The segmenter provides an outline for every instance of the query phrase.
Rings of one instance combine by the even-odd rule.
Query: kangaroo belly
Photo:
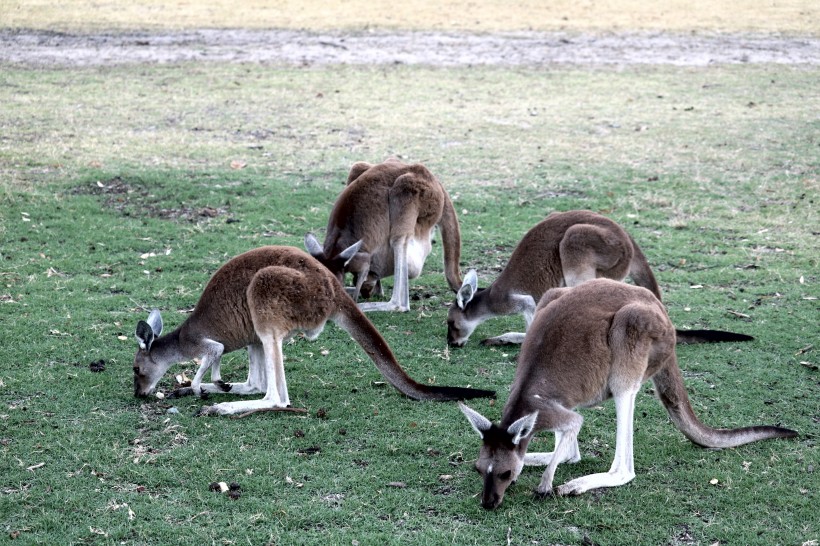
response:
[[[408,243],[407,254],[408,278],[413,279],[417,278],[421,274],[424,263],[432,248],[430,238],[419,239],[415,238],[411,238]]]

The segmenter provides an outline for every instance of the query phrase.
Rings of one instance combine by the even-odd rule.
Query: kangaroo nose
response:
[[[487,510],[492,510],[496,508],[500,504],[498,495],[494,494],[489,495],[482,499],[482,507]]]

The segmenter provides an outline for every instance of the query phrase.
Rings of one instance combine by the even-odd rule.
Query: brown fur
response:
[[[312,254],[323,263],[342,281],[346,272],[354,275],[355,287],[351,292],[355,301],[361,293],[365,298],[381,290],[381,279],[395,275],[395,284],[390,303],[370,303],[362,306],[362,310],[396,310],[407,311],[409,307],[409,292],[408,279],[417,277],[430,250],[430,241],[433,229],[438,225],[441,229],[446,280],[455,292],[462,282],[459,268],[460,246],[460,232],[457,217],[450,198],[437,178],[422,164],[405,164],[393,158],[379,164],[357,163],[351,168],[346,187],[338,197],[329,217],[326,236],[321,250],[311,250]],[[363,244],[354,257],[348,260],[337,260],[338,255],[359,241]]]
[[[223,403],[208,408],[205,412],[225,414],[270,407],[284,407],[289,403],[283,368],[282,342],[296,333],[303,332],[312,339],[318,336],[327,320],[333,321],[350,333],[372,359],[385,378],[400,391],[411,398],[430,400],[447,400],[493,395],[491,391],[450,387],[432,387],[417,383],[402,370],[384,339],[356,306],[335,278],[320,262],[301,250],[289,247],[269,246],[249,251],[230,260],[215,273],[205,288],[192,314],[173,332],[161,337],[161,320],[158,312],[137,325],[137,336],[141,346],[135,357],[134,370],[135,396],[145,396],[152,392],[160,378],[173,363],[197,357],[203,361],[192,384],[193,393],[230,391],[240,394],[266,393],[261,401]],[[248,347],[251,363],[248,381],[240,384],[221,383],[219,365],[221,354]],[[212,384],[201,384],[202,377],[211,368]]]
[[[464,346],[476,325],[494,316],[522,313],[529,326],[536,303],[548,289],[564,286],[572,287],[596,278],[606,278],[622,281],[629,275],[635,283],[651,291],[656,298],[661,299],[660,289],[645,256],[630,235],[614,221],[591,211],[576,210],[564,212],[554,212],[527,232],[514,250],[507,265],[497,279],[486,289],[478,290],[476,285],[469,286],[468,282],[475,279],[475,272],[468,272],[463,286],[459,289],[457,302],[451,305],[448,315],[448,341],[451,346]],[[741,334],[711,330],[678,331],[678,342],[729,341],[749,341],[751,337]],[[522,342],[523,333],[509,333],[485,340],[484,344],[493,345]]]
[[[704,447],[725,448],[763,439],[794,437],[797,432],[779,427],[761,426],[732,429],[714,429],[701,423],[692,410],[675,356],[676,333],[661,303],[649,290],[606,279],[597,279],[574,287],[549,290],[540,301],[531,327],[523,343],[513,384],[499,424],[495,425],[465,406],[461,408],[484,440],[476,466],[485,481],[482,504],[490,510],[501,503],[506,488],[515,480],[524,464],[548,464],[537,491],[541,495],[551,494],[555,468],[562,462],[575,462],[581,458],[576,439],[583,420],[573,409],[596,404],[611,397],[615,399],[617,418],[616,456],[609,472],[575,479],[557,489],[559,495],[579,494],[593,488],[622,485],[634,478],[632,439],[634,400],[643,382],[652,378],[659,398],[666,408],[673,423],[693,442]],[[541,429],[556,432],[555,452],[542,454],[526,454],[531,437]]]

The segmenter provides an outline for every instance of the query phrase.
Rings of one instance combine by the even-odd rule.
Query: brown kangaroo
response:
[[[228,392],[239,394],[265,394],[260,400],[225,402],[203,408],[202,414],[231,414],[253,410],[287,407],[290,403],[285,377],[282,347],[284,341],[300,331],[311,341],[322,332],[326,321],[331,320],[348,332],[370,357],[386,380],[408,397],[421,400],[449,400],[494,396],[493,391],[454,387],[427,386],[416,382],[402,369],[384,339],[347,294],[334,276],[318,261],[299,249],[281,246],[266,246],[249,251],[232,259],[218,269],[206,286],[192,314],[175,330],[163,336],[160,312],[153,310],[146,321],[139,321],[135,333],[139,344],[134,363],[134,395],[144,397],[152,392],[163,375],[174,363],[197,358],[202,360],[191,385],[192,394]],[[224,354],[247,346],[250,362],[248,379],[243,383],[223,383],[220,374],[220,358]],[[212,383],[201,383],[208,368],[211,372]]]
[[[573,288],[559,288],[548,291],[539,302],[532,325],[524,340],[509,397],[498,426],[461,403],[460,408],[483,441],[476,467],[483,479],[482,507],[492,510],[500,505],[507,487],[517,479],[524,465],[548,465],[535,492],[541,496],[553,493],[553,477],[558,463],[580,461],[577,436],[583,422],[582,416],[574,411],[576,407],[594,405],[612,396],[616,411],[616,443],[614,460],[609,472],[578,477],[554,490],[557,495],[578,495],[590,489],[623,485],[635,477],[633,458],[633,418],[635,398],[644,381],[652,379],[657,394],[675,426],[696,445],[712,448],[728,448],[763,439],[796,437],[797,431],[774,426],[757,426],[732,429],[713,429],[700,422],[691,407],[675,354],[676,334],[663,306],[653,293],[646,289],[607,279],[597,279]],[[542,429],[555,432],[555,449],[549,453],[527,453],[527,447],[534,434]]]
[[[443,246],[445,276],[453,291],[458,291],[462,281],[459,266],[461,242],[457,215],[448,194],[435,176],[421,164],[404,164],[394,158],[376,165],[360,162],[352,165],[346,187],[338,197],[329,217],[324,245],[320,245],[312,234],[306,235],[305,244],[310,254],[321,261],[344,285],[344,274],[353,273],[355,286],[349,291],[353,299],[381,293],[381,279],[394,275],[395,282],[390,302],[366,302],[358,306],[364,311],[409,311],[409,280],[418,277],[431,250],[431,240],[435,226],[440,226]]]
[[[478,325],[490,318],[503,315],[522,314],[529,329],[536,303],[547,290],[563,286],[572,287],[595,278],[602,277],[622,281],[628,274],[636,284],[648,289],[661,301],[660,288],[642,251],[629,234],[614,221],[592,211],[575,210],[564,212],[554,212],[527,232],[514,250],[508,263],[498,278],[487,289],[478,289],[475,270],[469,270],[448,313],[448,342],[451,346],[462,347]],[[716,330],[678,330],[678,343],[688,343],[753,340],[751,336]],[[487,345],[520,344],[524,338],[524,333],[510,332],[482,341]]]

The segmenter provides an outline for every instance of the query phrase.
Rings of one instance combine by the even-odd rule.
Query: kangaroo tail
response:
[[[432,386],[418,383],[405,372],[397,361],[388,344],[373,325],[359,309],[350,297],[342,293],[338,298],[338,311],[333,319],[338,325],[348,332],[369,356],[385,379],[402,393],[410,398],[417,400],[450,401],[486,397],[495,397],[495,391],[460,387]]]
[[[732,429],[714,429],[700,422],[691,407],[678,364],[674,361],[652,377],[658,397],[666,408],[673,423],[689,440],[700,446],[711,448],[729,448],[760,440],[776,438],[791,438],[798,435],[797,431],[775,426],[754,426]]]
[[[744,334],[718,330],[680,330],[676,329],[677,344],[715,343],[720,342],[742,342],[754,340],[754,337]]]
[[[630,234],[629,236],[633,249],[633,256],[630,264],[629,275],[636,284],[651,291],[659,301],[662,301],[660,288],[645,256],[642,251]]]
[[[461,247],[460,230],[457,216],[451,200],[449,196],[442,186],[442,190],[444,193],[444,205],[441,219],[439,223],[442,237],[444,261],[445,275],[449,285],[454,292],[458,292],[462,284],[462,278],[459,265]]]

